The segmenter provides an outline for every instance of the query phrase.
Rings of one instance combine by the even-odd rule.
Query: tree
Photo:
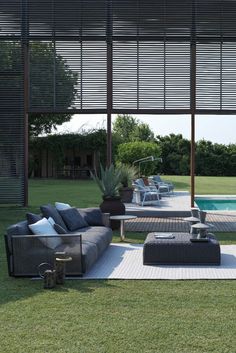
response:
[[[139,120],[129,115],[118,115],[113,125],[113,133],[120,137],[119,138],[122,143],[133,141],[153,141],[154,139],[154,134],[148,125],[148,124],[143,123]]]
[[[228,174],[226,175],[235,176],[236,174],[236,144],[229,144],[227,147],[227,149],[229,157],[229,163]]]
[[[58,54],[54,57],[54,49],[52,44],[34,42],[31,44],[30,57],[30,78],[31,76],[30,93],[31,105],[34,107],[46,107],[53,108],[54,100],[57,107],[61,107],[63,109],[67,109],[75,98],[77,94],[76,86],[78,75],[70,69],[66,61],[62,56]],[[68,113],[66,114],[58,114],[54,115],[50,114],[31,114],[29,117],[29,126],[31,135],[36,136],[43,133],[49,133],[59,125],[70,120],[72,115]],[[55,73],[56,82],[54,84],[54,71]]]
[[[195,143],[195,171],[196,175],[209,176],[232,176],[236,175],[236,144],[225,145],[211,142],[203,139]],[[175,135],[174,133],[167,136],[157,136],[157,143],[160,148],[163,161],[161,165],[161,171],[167,174],[184,175],[189,175],[190,171],[190,141],[186,139],[185,140],[181,134]]]
[[[213,143],[211,141],[201,140],[196,143],[196,175],[217,176],[215,175],[234,176],[236,173],[236,145],[231,144],[227,146],[221,144]]]
[[[134,141],[154,141],[154,134],[149,127],[148,124],[144,123],[139,123],[134,130],[133,134],[131,136],[131,140]]]
[[[54,49],[52,43],[36,42],[31,42],[30,47],[30,105],[34,108],[45,108],[52,109],[55,101],[57,107],[61,107],[66,110],[75,98],[77,94],[76,86],[78,75],[70,69],[65,59],[59,54],[54,55]],[[36,136],[43,133],[50,133],[52,129],[56,129],[56,126],[68,121],[72,118],[70,113],[64,114],[29,114],[29,136]],[[21,45],[17,42],[6,41],[1,43],[0,67],[2,71],[20,72],[22,70],[21,53]],[[20,77],[18,81],[19,90],[22,89]],[[55,81],[54,79],[55,72]]]
[[[113,133],[115,133],[120,139],[123,143],[131,141],[131,137],[135,130],[138,124],[137,120],[133,117],[129,115],[118,115],[113,125]]]
[[[190,141],[183,138],[182,134],[172,134],[165,136],[157,136],[156,140],[158,145],[160,148],[163,161],[160,167],[161,171],[166,174],[188,175],[190,171],[189,169],[190,163]]]

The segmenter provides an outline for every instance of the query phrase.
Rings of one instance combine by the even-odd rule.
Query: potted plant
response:
[[[119,192],[121,199],[122,202],[127,203],[131,203],[133,198],[133,193],[132,180],[134,180],[138,175],[138,171],[137,167],[132,166],[125,164],[120,164],[118,167],[121,173],[120,175],[120,179],[121,187],[119,188]]]
[[[110,215],[120,215],[125,214],[125,207],[121,200],[119,193],[120,182],[121,172],[119,168],[115,168],[113,164],[109,167],[103,168],[101,164],[100,168],[101,174],[100,178],[92,173],[91,172],[92,177],[95,181],[100,189],[102,193],[103,201],[100,205],[100,208],[103,213],[110,213]],[[111,224],[113,229],[118,228],[119,226],[119,221],[112,221]]]

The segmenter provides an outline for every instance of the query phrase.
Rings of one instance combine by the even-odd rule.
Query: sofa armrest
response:
[[[109,228],[110,226],[110,213],[102,213],[102,217],[104,225],[105,226]]]
[[[79,234],[72,234],[68,233],[68,234],[49,235],[45,234],[41,235],[33,235],[35,234],[27,235],[12,235],[11,237],[12,239],[23,238],[29,239],[31,238],[35,239],[51,237],[61,237],[59,238],[66,237],[79,237],[82,235],[78,233]]]
[[[38,276],[38,265],[45,262],[50,264],[54,264],[54,258],[55,252],[63,250],[57,250],[60,246],[53,249],[48,247],[39,240],[43,238],[56,237],[64,238],[66,241],[70,239],[70,243],[73,244],[73,240],[80,243],[80,249],[81,247],[81,234],[64,234],[62,235],[21,235],[11,236],[12,249],[11,260],[9,271],[10,274],[16,276]]]

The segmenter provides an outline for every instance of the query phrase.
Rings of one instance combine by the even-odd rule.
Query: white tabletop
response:
[[[113,220],[125,220],[134,219],[138,217],[134,215],[113,215],[115,216],[110,216],[110,219]]]
[[[209,229],[210,227],[210,225],[201,223],[196,223],[198,224],[192,225],[192,228],[197,229]]]

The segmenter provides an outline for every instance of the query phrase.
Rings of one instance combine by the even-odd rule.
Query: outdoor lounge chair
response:
[[[171,191],[169,185],[170,184],[162,183],[158,183],[154,181],[152,177],[148,177],[148,182],[150,186],[154,187],[159,191],[160,195],[165,195],[170,196]]]
[[[154,183],[154,184],[158,186],[159,187],[164,186],[169,188],[169,193],[172,192],[173,194],[174,187],[173,183],[163,180],[160,175],[154,175],[149,177],[151,181],[152,179]]]
[[[160,200],[160,197],[159,192],[155,186],[154,187],[150,186],[146,186],[141,178],[140,179],[136,179],[133,183],[134,191],[133,203],[134,202],[142,206],[147,205],[152,205],[150,204],[158,205]]]

